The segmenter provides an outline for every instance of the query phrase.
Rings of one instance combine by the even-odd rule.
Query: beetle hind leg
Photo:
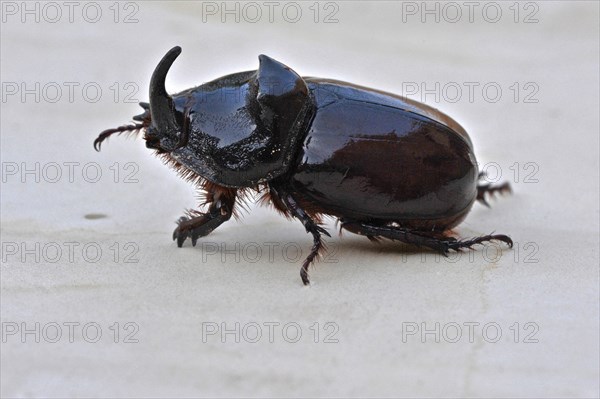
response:
[[[437,251],[446,254],[450,251],[459,251],[462,249],[471,249],[475,245],[493,241],[498,241],[503,242],[512,248],[513,242],[510,237],[502,234],[493,234],[477,237],[470,239],[458,240],[452,237],[446,236],[444,232],[428,231],[419,231],[393,226],[381,226],[355,221],[342,221],[341,228],[360,235],[364,235],[368,237],[381,237],[399,241],[421,247],[426,247]]]
[[[486,194],[493,198],[497,192],[502,195],[508,193],[512,193],[512,189],[509,183],[506,182],[498,185],[494,185],[489,183],[479,183],[477,186],[477,194],[476,199],[481,203],[487,207],[490,207],[489,203],[488,203],[486,198]],[[483,180],[486,176],[486,172],[480,172],[478,178],[479,180]]]

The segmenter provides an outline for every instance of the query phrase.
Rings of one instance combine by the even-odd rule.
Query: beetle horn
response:
[[[169,50],[159,63],[151,76],[149,95],[150,101],[150,110],[152,121],[155,127],[163,131],[168,131],[176,128],[176,124],[172,97],[166,92],[165,85],[166,76],[171,66],[175,60],[181,53],[181,47],[177,46]]]

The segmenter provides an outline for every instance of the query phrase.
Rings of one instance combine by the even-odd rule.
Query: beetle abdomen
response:
[[[377,220],[398,222],[411,221],[411,225],[446,228],[459,222],[469,210],[476,196],[477,168],[470,141],[464,132],[457,132],[441,121],[432,119],[429,106],[421,114],[416,104],[408,104],[401,98],[390,95],[382,102],[382,92],[373,92],[347,84],[313,83],[309,85],[317,102],[317,111],[305,141],[293,181],[301,194],[309,201],[321,204],[325,213],[363,220]],[[452,125],[461,126],[446,116]],[[426,225],[419,225],[419,219]]]

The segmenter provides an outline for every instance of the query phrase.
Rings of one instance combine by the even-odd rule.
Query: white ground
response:
[[[303,396],[496,397],[598,397],[599,105],[599,7],[597,2],[558,2],[519,3],[517,24],[513,2],[500,2],[502,17],[496,24],[486,21],[494,18],[494,7],[478,2],[471,22],[465,5],[459,23],[449,23],[457,11],[440,4],[441,22],[407,13],[422,3],[354,2],[320,3],[319,22],[337,6],[337,23],[315,23],[313,3],[301,3],[302,16],[297,24],[284,21],[280,3],[270,24],[266,6],[258,23],[248,23],[255,10],[240,7],[241,21],[220,22],[221,10],[203,20],[202,3],[121,2],[119,20],[135,10],[138,23],[115,23],[112,2],[99,3],[103,16],[94,24],[81,17],[87,3],[79,3],[70,24],[68,8],[59,2],[63,20],[50,24],[56,12],[40,3],[40,23],[31,14],[21,23],[20,2],[3,2],[1,151],[2,159],[2,350],[1,391],[2,397]],[[471,134],[479,161],[513,184],[515,195],[493,201],[491,210],[478,205],[456,232],[466,237],[495,231],[510,234],[517,243],[514,251],[479,251],[451,262],[394,243],[375,244],[348,234],[327,240],[331,255],[312,272],[313,286],[304,288],[299,281],[298,247],[305,256],[312,243],[300,223],[284,220],[267,209],[253,207],[241,222],[229,221],[194,248],[188,243],[182,250],[169,240],[174,220],[195,203],[192,188],[153,158],[141,141],[112,138],[99,155],[90,144],[100,130],[127,122],[140,108],[124,101],[131,81],[140,88],[133,98],[145,102],[150,73],[165,51],[178,43],[184,50],[168,77],[168,90],[178,91],[228,73],[256,68],[260,52],[281,60],[303,75],[330,77],[406,94],[422,84],[446,89],[437,102],[432,93],[424,100],[455,117]],[[21,98],[22,88],[34,88],[39,81],[40,102],[30,93]],[[102,89],[100,101],[92,102],[94,84]],[[496,86],[503,90],[498,102],[491,102]],[[62,87],[62,97],[54,103],[56,85]],[[468,82],[474,82],[473,101],[469,101]],[[462,96],[453,102],[456,86],[462,87]],[[532,12],[538,23],[522,22]],[[86,100],[81,88],[92,82]],[[68,83],[77,84],[69,101]],[[103,175],[92,184],[97,167]],[[103,335],[93,344],[98,328]]]

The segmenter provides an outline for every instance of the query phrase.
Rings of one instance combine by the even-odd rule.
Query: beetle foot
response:
[[[195,246],[197,242],[198,238],[208,235],[213,229],[210,228],[209,223],[210,219],[206,217],[206,214],[197,213],[201,216],[192,217],[186,216],[180,217],[177,222],[177,228],[173,231],[172,239],[177,241],[178,247],[182,247],[183,244],[188,237],[191,238],[192,245]]]
[[[484,205],[490,208],[490,206],[486,199],[486,194],[489,194],[490,198],[494,198],[495,194],[498,193],[502,195],[506,193],[512,193],[511,185],[507,182],[500,185],[485,184],[481,184],[477,186],[477,195],[476,199]]]
[[[450,250],[459,251],[462,249],[473,249],[473,245],[482,244],[486,242],[497,241],[502,242],[506,244],[511,248],[513,247],[513,242],[511,238],[506,235],[501,234],[495,235],[490,234],[485,236],[477,237],[471,239],[461,240],[447,241],[443,241],[443,244],[441,250],[446,255]]]
[[[236,191],[231,191],[216,185],[212,185],[210,190],[204,195],[211,200],[206,202],[210,205],[206,213],[191,209],[187,210],[186,214],[178,219],[177,226],[172,235],[173,240],[177,240],[178,247],[181,247],[189,236],[194,247],[198,239],[209,234],[223,223],[230,219],[233,211],[236,197]]]
[[[308,270],[311,264],[317,259],[321,256],[321,251],[326,249],[325,245],[321,239],[321,234],[331,237],[327,230],[319,226],[315,223],[311,223],[306,228],[307,232],[313,235],[313,245],[310,253],[304,261],[300,271],[301,278],[304,285],[310,285],[310,280],[308,274]]]
[[[311,226],[306,228],[307,233],[313,234],[314,235],[315,233],[319,234],[323,234],[329,237],[331,237],[330,233],[324,228],[316,224],[314,224]]]
[[[290,193],[286,192],[285,187],[277,187],[273,185],[270,185],[270,192],[273,198],[274,198],[281,202],[289,212],[303,224],[307,233],[311,234],[313,238],[313,245],[309,254],[304,261],[300,271],[300,275],[303,283],[306,286],[310,285],[310,280],[308,274],[308,270],[310,266],[319,256],[321,251],[325,250],[325,246],[321,239],[321,234],[331,237],[328,231],[319,225],[301,208],[296,200]]]

